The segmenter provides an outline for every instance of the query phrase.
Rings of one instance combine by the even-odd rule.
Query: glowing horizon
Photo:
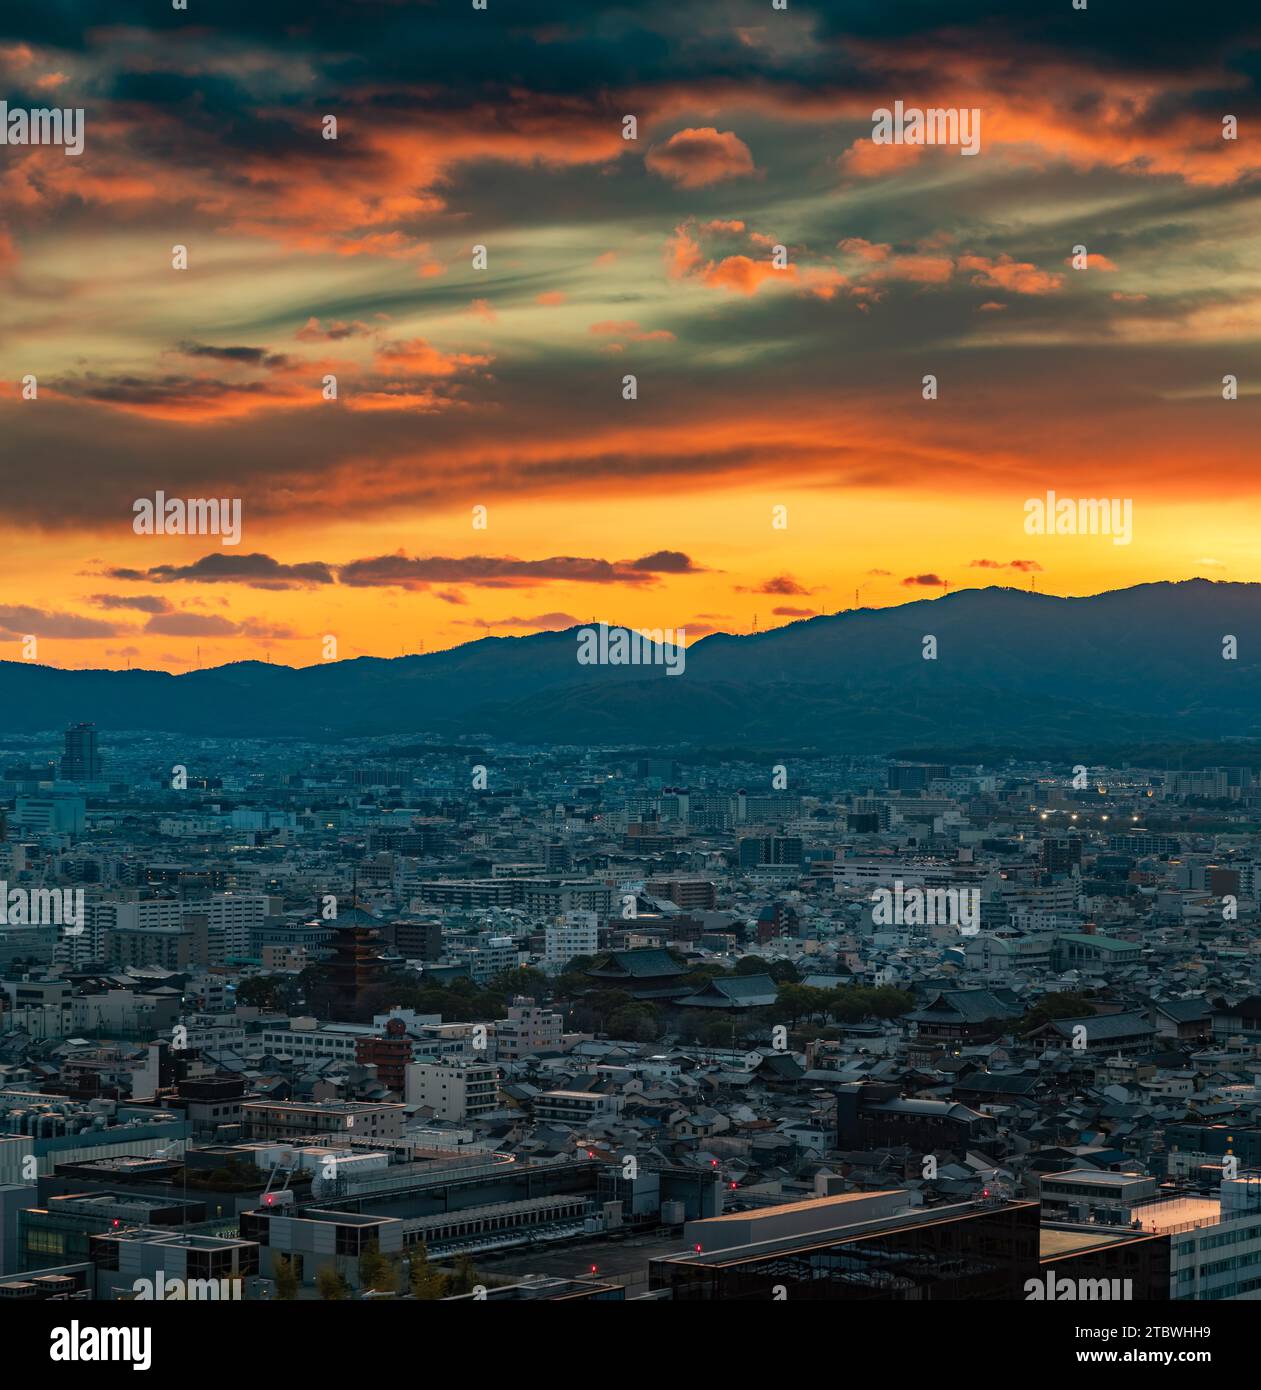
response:
[[[229,6],[217,20],[84,0],[73,25],[55,15],[0,16],[0,89],[10,104],[85,110],[83,154],[32,145],[0,148],[0,417],[6,504],[0,524],[0,659],[22,660],[31,634],[43,665],[179,670],[253,659],[312,666],[336,636],[338,658],[448,649],[472,640],[608,620],[630,627],[749,632],[855,606],[884,607],[994,582],[1070,597],[1169,579],[1261,580],[1249,510],[1259,499],[1261,280],[1254,229],[1261,162],[1250,60],[1261,46],[1261,20],[1207,14],[1179,44],[1103,13],[1008,16],[997,29],[971,7],[854,4],[846,17],[750,2],[717,8],[516,6],[514,15],[384,6]],[[872,143],[872,111],[902,102],[980,111],[978,151]],[[1045,494],[1130,501],[1133,537],[1028,534],[1024,504]],[[241,538],[135,534],[136,501],[166,498],[241,500]]]

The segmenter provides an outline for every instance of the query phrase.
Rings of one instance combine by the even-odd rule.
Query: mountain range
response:
[[[104,730],[137,729],[229,737],[407,734],[470,735],[528,743],[674,745],[750,742],[877,752],[908,746],[961,747],[996,741],[1015,747],[1072,747],[1081,740],[1261,737],[1261,584],[1193,580],[1146,584],[1086,597],[1067,598],[1002,587],[966,590],[890,608],[844,610],[752,635],[711,634],[687,647],[685,671],[672,677],[663,666],[583,666],[576,661],[579,628],[512,638],[488,637],[443,652],[394,658],[360,658],[300,668],[250,661],[182,674],[137,670],[68,670],[21,662],[0,662],[0,734],[35,732],[87,720]],[[1237,640],[1237,659],[1222,657],[1226,637]],[[926,637],[936,639],[936,659],[924,659]]]

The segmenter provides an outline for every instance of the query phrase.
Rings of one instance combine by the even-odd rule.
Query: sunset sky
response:
[[[83,107],[86,148],[0,146],[0,659],[21,660],[23,634],[37,634],[39,660],[66,667],[211,665],[247,658],[311,665],[332,633],[340,656],[390,656],[584,621],[740,633],[854,605],[885,606],[993,582],[1077,595],[1158,579],[1261,580],[1261,221],[1261,10],[1233,5],[898,0],[756,3],[435,3],[191,0],[187,13],[136,0],[48,0],[0,9],[0,95],[11,107]],[[895,103],[981,109],[981,152],[871,144],[872,112]],[[1133,498],[1133,539],[1025,535],[1024,501],[1046,494]],[[161,491],[169,497],[242,499],[242,541],[134,534],[132,502]],[[938,377],[939,400],[921,398],[926,373]]]

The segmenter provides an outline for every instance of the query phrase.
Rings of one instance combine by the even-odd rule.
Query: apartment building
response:
[[[406,1067],[405,1097],[408,1105],[422,1106],[432,1110],[436,1119],[454,1122],[465,1122],[495,1109],[497,1105],[498,1074],[495,1068],[484,1063],[470,1060],[445,1059],[415,1063]]]
[[[495,1055],[498,1060],[510,1061],[534,1054],[556,1052],[561,1048],[564,1022],[562,1014],[528,1004],[508,1007],[508,1017],[494,1024]]]

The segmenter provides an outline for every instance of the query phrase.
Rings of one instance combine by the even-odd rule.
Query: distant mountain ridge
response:
[[[229,737],[401,734],[478,735],[527,743],[808,744],[875,753],[894,746],[968,746],[989,739],[1019,746],[1072,745],[1082,739],[1261,737],[1261,585],[1193,579],[1068,598],[999,587],[965,590],[892,608],[849,610],[750,635],[713,634],[688,647],[684,673],[670,677],[663,666],[585,666],[577,663],[578,629],[513,638],[487,637],[447,651],[392,659],[362,658],[298,668],[251,661],[177,675],[154,671],[66,670],[19,662],[0,662],[0,733],[36,732],[87,719],[105,730],[138,729]],[[1237,660],[1222,659],[1226,636],[1237,641]],[[936,638],[937,658],[924,660],[924,637]]]

